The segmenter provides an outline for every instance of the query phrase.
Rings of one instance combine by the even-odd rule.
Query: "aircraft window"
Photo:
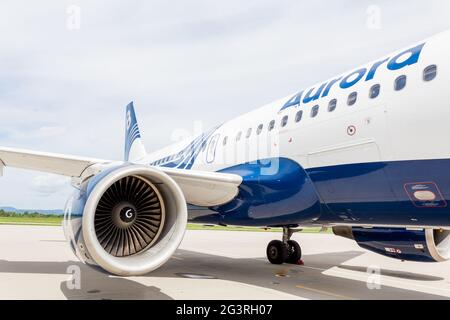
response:
[[[247,131],[246,136],[247,140],[251,135],[252,131],[252,128],[249,128]]]
[[[241,131],[237,134],[236,139],[236,141],[240,141],[240,140],[242,136],[242,131]]]
[[[311,118],[313,118],[317,116],[319,111],[319,105],[314,106],[311,110]]]
[[[358,96],[357,92],[352,92],[348,97],[347,105],[352,106],[356,103],[357,99],[357,94]]]
[[[260,124],[257,129],[257,135],[260,135],[262,131],[264,126],[262,125],[264,124]]]
[[[271,120],[273,121],[270,121],[268,129],[268,131],[272,131],[274,129],[275,125],[275,120]]]
[[[437,75],[437,66],[435,65],[431,65],[426,68],[425,68],[423,76],[424,81],[429,82],[427,81],[431,81],[435,79]]]
[[[379,96],[381,87],[380,84],[375,84],[377,85],[373,85],[370,89],[369,96],[371,99],[374,99],[378,97]]]
[[[407,80],[407,77],[404,75],[400,76],[395,80],[395,85],[394,87],[396,91],[399,91],[405,88]]]
[[[227,143],[228,137],[226,137],[228,136],[224,137],[223,141],[223,145],[224,147]]]
[[[287,115],[283,117],[281,123],[281,127],[285,127],[287,125],[288,121],[288,117]]]
[[[329,103],[328,108],[328,112],[332,112],[336,109],[337,105],[337,99],[332,99]]]
[[[295,122],[297,122],[297,123],[301,121],[303,115],[303,111],[301,110],[297,112],[295,118]]]

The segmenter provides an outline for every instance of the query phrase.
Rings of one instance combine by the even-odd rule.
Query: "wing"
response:
[[[184,194],[188,203],[199,206],[214,206],[223,204],[233,199],[238,193],[238,189],[242,181],[242,177],[238,175],[211,172],[155,167],[170,176],[178,183]],[[44,172],[72,177],[80,177],[98,170],[99,166],[115,163],[116,161],[96,159],[69,155],[42,152],[10,148],[0,147],[0,175],[1,177],[2,167],[13,167]]]
[[[238,175],[212,172],[190,170],[166,168],[162,168],[158,167],[158,169],[164,172],[173,178],[178,183],[184,194],[188,203],[193,205],[202,206],[217,206],[229,202],[235,198],[239,191],[239,187],[242,182],[242,177]]]
[[[110,161],[79,157],[78,156],[66,155],[42,152],[10,148],[0,147],[0,161],[5,166],[39,171],[73,177],[81,177],[85,170],[95,164],[106,164],[112,161]]]

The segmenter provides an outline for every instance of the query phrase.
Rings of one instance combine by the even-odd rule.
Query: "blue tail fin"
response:
[[[145,148],[142,142],[141,136],[138,125],[134,109],[133,102],[131,102],[126,106],[126,111],[125,142],[125,149],[124,160],[133,162],[142,159],[146,154]]]

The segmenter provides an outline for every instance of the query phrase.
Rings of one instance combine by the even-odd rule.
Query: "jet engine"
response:
[[[183,239],[187,223],[187,206],[183,193],[175,181],[166,174],[156,169],[145,166],[135,165],[126,165],[107,169],[92,177],[82,184],[66,205],[64,224],[64,231],[76,255],[87,264],[96,265],[111,273],[124,276],[141,275],[156,269],[166,262],[173,254]]]

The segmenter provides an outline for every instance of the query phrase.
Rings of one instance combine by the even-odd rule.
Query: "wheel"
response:
[[[283,264],[285,261],[288,255],[288,249],[285,244],[281,241],[277,240],[273,240],[268,244],[267,249],[267,257],[269,261],[273,264]]]
[[[302,254],[300,245],[295,241],[294,240],[290,240],[288,241],[287,256],[285,262],[291,264],[297,264],[298,262],[301,258]]]

